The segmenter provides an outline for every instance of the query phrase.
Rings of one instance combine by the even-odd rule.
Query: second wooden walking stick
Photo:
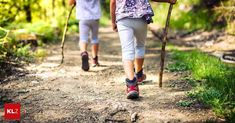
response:
[[[162,86],[163,73],[164,67],[165,55],[165,51],[167,36],[168,30],[170,19],[171,13],[173,6],[173,4],[170,4],[169,8],[166,22],[164,30],[163,39],[162,37],[162,42],[161,57],[160,65],[159,80],[159,87],[163,87]]]
[[[61,60],[61,64],[63,64],[64,58],[64,48],[65,38],[68,26],[68,22],[70,18],[72,11],[76,5],[75,3],[71,8],[67,17],[65,27],[63,33],[61,44],[61,58],[62,56]]]

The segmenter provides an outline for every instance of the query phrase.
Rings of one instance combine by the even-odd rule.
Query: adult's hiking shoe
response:
[[[126,79],[126,84],[127,88],[126,92],[127,90],[127,99],[135,99],[139,97],[139,90],[137,82],[137,79],[135,78],[132,80]]]
[[[84,71],[88,71],[89,69],[89,61],[88,63],[89,58],[88,53],[85,51],[81,53],[82,61],[82,68]]]

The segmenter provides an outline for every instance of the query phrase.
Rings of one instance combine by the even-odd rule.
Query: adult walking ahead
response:
[[[127,98],[130,99],[138,98],[139,97],[139,93],[138,82],[142,82],[146,77],[146,76],[143,72],[143,67],[145,51],[145,42],[147,34],[147,24],[151,23],[152,21],[152,16],[154,16],[154,14],[150,4],[149,0],[111,0],[110,3],[110,9],[112,20],[112,27],[114,31],[118,31],[121,43],[122,49],[122,58],[124,70],[127,77],[125,81],[126,81],[127,89]],[[166,2],[174,4],[178,0],[153,0],[151,1],[158,2]],[[135,65],[134,63],[135,60]]]
[[[69,4],[72,5],[76,4],[76,17],[79,21],[79,35],[80,33],[79,45],[81,53],[82,64],[82,68],[84,71],[88,71],[89,69],[89,56],[87,51],[87,47],[89,38],[90,31],[91,33],[91,39],[92,61],[92,66],[94,66],[94,67],[99,65],[98,59],[99,41],[98,36],[99,24],[99,20],[101,16],[101,12],[99,0],[69,0]]]

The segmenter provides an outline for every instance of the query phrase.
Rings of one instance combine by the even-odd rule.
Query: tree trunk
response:
[[[27,22],[32,22],[31,8],[29,1],[28,4],[27,2],[24,6],[24,10],[26,15],[26,17]]]
[[[109,12],[109,0],[108,2],[105,0],[101,0],[101,4],[104,9],[104,11]]]
[[[54,18],[55,14],[55,10],[54,12],[55,6],[55,0],[52,0],[52,15]]]
[[[64,8],[66,5],[65,0],[62,0],[62,4]]]

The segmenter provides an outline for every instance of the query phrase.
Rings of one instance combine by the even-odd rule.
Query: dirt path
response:
[[[194,122],[202,122],[210,120],[217,120],[211,110],[201,106],[181,107],[177,105],[177,102],[186,98],[186,93],[189,89],[175,88],[167,87],[172,81],[183,76],[181,74],[169,73],[170,72],[165,73],[164,83],[165,87],[161,89],[158,86],[157,72],[159,64],[159,42],[155,41],[149,32],[148,38],[145,65],[144,69],[147,74],[147,79],[143,85],[140,85],[140,99],[136,100],[126,100],[125,93],[124,72],[122,68],[119,39],[116,33],[111,32],[110,28],[101,28],[100,31],[101,47],[100,58],[101,67],[91,68],[89,72],[83,72],[80,67],[81,62],[77,43],[78,37],[75,35],[69,37],[65,45],[65,64],[61,67],[56,67],[60,61],[60,52],[59,45],[50,46],[48,49],[50,55],[40,64],[31,64],[26,68],[31,72],[25,76],[18,79],[6,83],[2,83],[0,89],[1,99],[5,102],[20,102],[22,111],[21,120],[23,122],[109,122],[131,122],[131,115],[136,112],[137,114],[137,122],[154,123],[165,123]],[[0,116],[3,116],[3,104],[0,104]],[[4,120],[0,118],[0,123]]]

